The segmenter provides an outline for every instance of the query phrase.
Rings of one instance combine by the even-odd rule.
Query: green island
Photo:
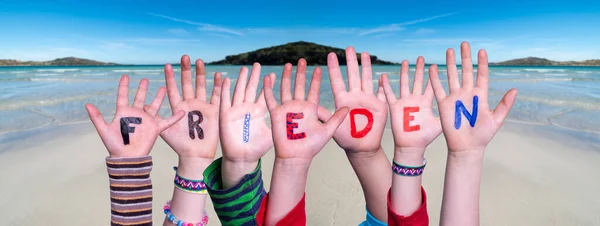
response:
[[[331,51],[337,54],[340,65],[346,65],[344,49],[332,47],[304,41],[299,41],[281,45],[264,48],[240,54],[227,56],[222,60],[211,62],[208,64],[217,65],[250,65],[257,62],[263,65],[283,65],[287,63],[297,64],[298,59],[303,58],[306,60],[308,65],[327,65],[327,56]],[[377,56],[371,55],[370,58],[373,65],[392,65],[397,63],[378,59]],[[357,53],[357,58],[360,63],[361,60],[360,53]]]
[[[581,61],[553,61],[545,58],[531,57],[526,58],[514,59],[506,61],[494,63],[490,63],[489,65],[498,66],[600,66],[600,59],[596,59]]]

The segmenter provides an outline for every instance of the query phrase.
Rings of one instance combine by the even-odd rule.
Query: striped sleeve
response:
[[[257,168],[252,172],[245,175],[239,183],[229,189],[223,190],[223,186],[221,174],[222,157],[212,162],[204,172],[204,180],[209,194],[216,212],[222,225],[256,225],[256,217],[263,198],[266,194],[263,184],[260,159]]]
[[[152,169],[152,156],[143,156],[145,157],[121,158],[113,158],[107,157],[106,162],[109,176],[111,209],[111,225],[116,226],[126,225],[129,226],[152,226],[152,183],[150,177],[150,173]]]

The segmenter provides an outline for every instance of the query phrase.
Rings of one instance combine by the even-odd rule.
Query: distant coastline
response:
[[[490,66],[600,66],[600,59],[594,59],[582,61],[553,61],[545,58],[531,57],[522,58],[505,61],[501,62],[493,63],[489,63]]]
[[[120,66],[120,64],[103,62],[86,59],[73,57],[67,57],[63,58],[59,58],[49,61],[22,61],[11,59],[0,59],[0,66]]]

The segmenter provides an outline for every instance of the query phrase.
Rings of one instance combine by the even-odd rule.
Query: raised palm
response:
[[[462,88],[459,81],[454,50],[449,48],[446,54],[448,77],[448,82],[450,93],[451,94],[447,96],[441,84],[436,70],[430,73],[430,78],[437,101],[441,119],[442,126],[449,150],[453,152],[475,150],[483,150],[491,140],[500,127],[512,107],[517,93],[516,89],[512,89],[507,92],[498,105],[495,110],[491,110],[488,103],[488,58],[485,50],[480,50],[478,54],[478,65],[476,86],[474,88],[473,79],[473,70],[470,47],[468,43],[464,42],[461,44],[462,70]]]
[[[349,89],[347,92],[342,76],[336,54],[331,52],[328,56],[328,68],[336,109],[347,107],[350,109],[350,115],[345,118],[343,122],[333,136],[338,145],[348,152],[368,152],[377,151],[381,144],[382,135],[387,118],[387,106],[385,102],[385,95],[380,85],[376,96],[374,95],[370,57],[368,53],[361,53],[362,73],[362,78],[360,72],[356,53],[353,47],[346,48],[346,57]],[[320,116],[321,120],[327,119],[330,114],[321,108]]]
[[[324,146],[331,138],[333,134],[343,120],[348,111],[346,107],[339,110],[327,121],[323,124],[319,122],[317,115],[319,101],[320,83],[322,75],[322,70],[318,67],[314,70],[307,98],[305,98],[306,62],[304,59],[299,59],[296,76],[294,92],[294,97],[292,100],[291,87],[291,83],[292,65],[288,63],[284,67],[281,85],[281,99],[282,105],[278,106],[273,94],[272,86],[264,86],[265,98],[270,114],[276,153],[276,157],[282,159],[300,159],[310,161]],[[273,84],[270,77],[265,77],[265,84]]]
[[[160,134],[166,142],[179,156],[204,158],[212,160],[215,156],[219,138],[219,129],[218,125],[219,117],[219,108],[222,78],[221,73],[215,73],[211,101],[207,103],[206,90],[206,78],[204,64],[201,60],[196,60],[196,88],[195,93],[192,81],[192,75],[190,59],[186,54],[181,59],[181,77],[183,100],[180,95],[173,72],[172,66],[167,64],[165,67],[165,78],[167,85],[168,96],[172,112],[184,111],[187,117],[181,120],[171,127]]]
[[[234,93],[233,102],[230,99],[230,81],[228,77],[224,80],[222,92],[220,114],[220,123],[221,143],[223,147],[223,155],[230,160],[237,161],[245,161],[249,162],[258,161],[267,151],[273,147],[273,141],[270,127],[266,123],[266,116],[267,108],[263,90],[256,100],[256,92],[260,77],[261,66],[256,62],[252,68],[249,82],[247,84],[248,76],[248,69],[245,67],[242,68],[238,77]],[[270,74],[271,82],[275,82],[275,74]],[[272,87],[273,83],[268,85]]]
[[[134,157],[145,156],[149,154],[160,132],[172,125],[184,116],[184,112],[175,112],[174,115],[164,120],[155,118],[154,119],[153,114],[146,113],[143,109],[145,99],[148,87],[148,79],[141,80],[133,105],[130,107],[128,103],[128,96],[129,76],[123,75],[120,80],[117,98],[116,113],[111,123],[107,124],[98,109],[93,104],[85,104],[90,118],[108,151],[111,157]],[[148,106],[148,110],[153,111],[157,111],[162,103],[166,92],[164,87],[161,87],[158,92],[152,104]]]
[[[386,97],[390,108],[392,131],[394,135],[395,146],[398,148],[415,148],[418,150],[424,150],[442,131],[440,119],[435,117],[433,113],[432,108],[434,94],[431,84],[428,79],[428,81],[423,94],[424,66],[424,61],[423,57],[418,57],[417,62],[412,94],[409,87],[409,62],[405,60],[402,63],[400,77],[400,99],[397,99],[391,87],[386,73],[380,79],[384,88]],[[429,71],[438,70],[432,66]]]

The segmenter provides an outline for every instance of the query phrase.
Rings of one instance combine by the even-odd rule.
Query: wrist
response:
[[[481,161],[483,160],[484,152],[484,148],[479,148],[481,149],[472,149],[460,151],[455,151],[449,150],[448,155],[448,159],[464,161]]]
[[[397,147],[396,145],[393,160],[398,163],[403,165],[412,166],[419,166],[423,164],[424,160],[424,156],[425,148],[417,147]]]
[[[280,169],[288,171],[295,171],[299,172],[308,171],[309,168],[312,161],[311,159],[291,158],[283,158],[275,157],[274,166]]]
[[[345,152],[347,156],[350,161],[357,160],[367,160],[376,158],[380,153],[384,152],[382,147],[380,145],[377,149],[370,151],[353,151],[348,149],[344,149]]]
[[[202,179],[204,170],[208,167],[212,161],[212,159],[201,158],[197,157],[184,157],[180,156],[179,159],[178,168],[177,173],[182,177],[197,180]]]

